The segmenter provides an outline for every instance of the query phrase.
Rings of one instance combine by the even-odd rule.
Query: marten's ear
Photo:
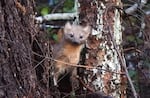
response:
[[[71,29],[72,28],[72,24],[71,26],[70,22],[68,22],[66,23],[64,28],[67,29]]]
[[[88,25],[82,29],[88,34],[90,34],[92,29],[91,30],[91,26]]]

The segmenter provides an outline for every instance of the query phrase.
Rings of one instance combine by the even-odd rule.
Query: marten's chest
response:
[[[79,62],[80,54],[80,53],[82,49],[82,45],[77,46],[73,46],[73,45],[68,44],[66,45],[65,46],[63,50],[63,55],[64,53],[67,58],[68,58],[69,62],[70,63],[77,64]]]

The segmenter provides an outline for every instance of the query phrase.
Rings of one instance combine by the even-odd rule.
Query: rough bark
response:
[[[20,98],[24,96],[31,96],[35,94],[35,89],[36,85],[35,80],[36,79],[35,72],[33,69],[33,65],[31,60],[32,56],[32,50],[31,43],[33,35],[36,33],[34,23],[32,6],[34,6],[32,0],[1,0],[0,3],[0,97],[10,98],[14,98],[18,97]]]
[[[86,75],[86,77],[84,77],[85,83],[91,87],[94,91],[100,91],[106,93],[107,95],[111,95],[115,98],[120,98],[120,85],[121,81],[120,77],[121,71],[121,65],[116,51],[121,52],[120,49],[120,45],[122,41],[121,25],[120,20],[120,14],[116,8],[114,7],[119,5],[121,1],[117,0],[102,1],[98,0],[79,0],[80,6],[80,19],[81,23],[86,22],[84,23],[88,23],[93,26],[93,31],[88,41],[87,42],[87,51],[85,63],[86,65],[96,67],[96,69],[89,70],[85,71]],[[117,48],[118,50],[114,49]],[[115,41],[115,46],[114,44]],[[126,89],[121,89],[124,90]]]

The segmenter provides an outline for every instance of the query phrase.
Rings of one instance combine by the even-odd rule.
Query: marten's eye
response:
[[[80,39],[84,38],[82,37],[84,36],[80,36]]]
[[[70,37],[73,37],[75,35],[71,34],[70,33]]]

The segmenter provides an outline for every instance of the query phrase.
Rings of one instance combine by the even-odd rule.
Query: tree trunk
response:
[[[31,47],[33,35],[35,35],[37,31],[35,29],[33,15],[33,5],[34,7],[32,0],[1,0],[0,3],[0,97],[11,98],[19,98],[27,96],[33,96],[35,93],[36,81],[35,83],[36,78],[34,68],[33,70],[32,57],[32,47]]]
[[[118,57],[117,51],[120,53],[121,48],[120,45],[122,41],[121,22],[120,14],[118,10],[114,7],[121,4],[120,0],[109,0],[105,2],[104,1],[96,0],[79,0],[80,6],[80,15],[79,15],[81,23],[89,23],[94,28],[90,37],[88,41],[87,42],[87,48],[86,61],[85,59],[86,65],[94,67],[93,68],[93,69],[89,71],[88,69],[86,72],[86,77],[84,77],[85,83],[90,86],[93,91],[99,91],[103,92],[108,95],[112,95],[115,98],[125,98],[125,96],[122,96],[123,93],[120,94],[120,92],[124,92],[125,90],[124,85],[121,90],[121,80],[120,76],[121,72],[121,64]]]

